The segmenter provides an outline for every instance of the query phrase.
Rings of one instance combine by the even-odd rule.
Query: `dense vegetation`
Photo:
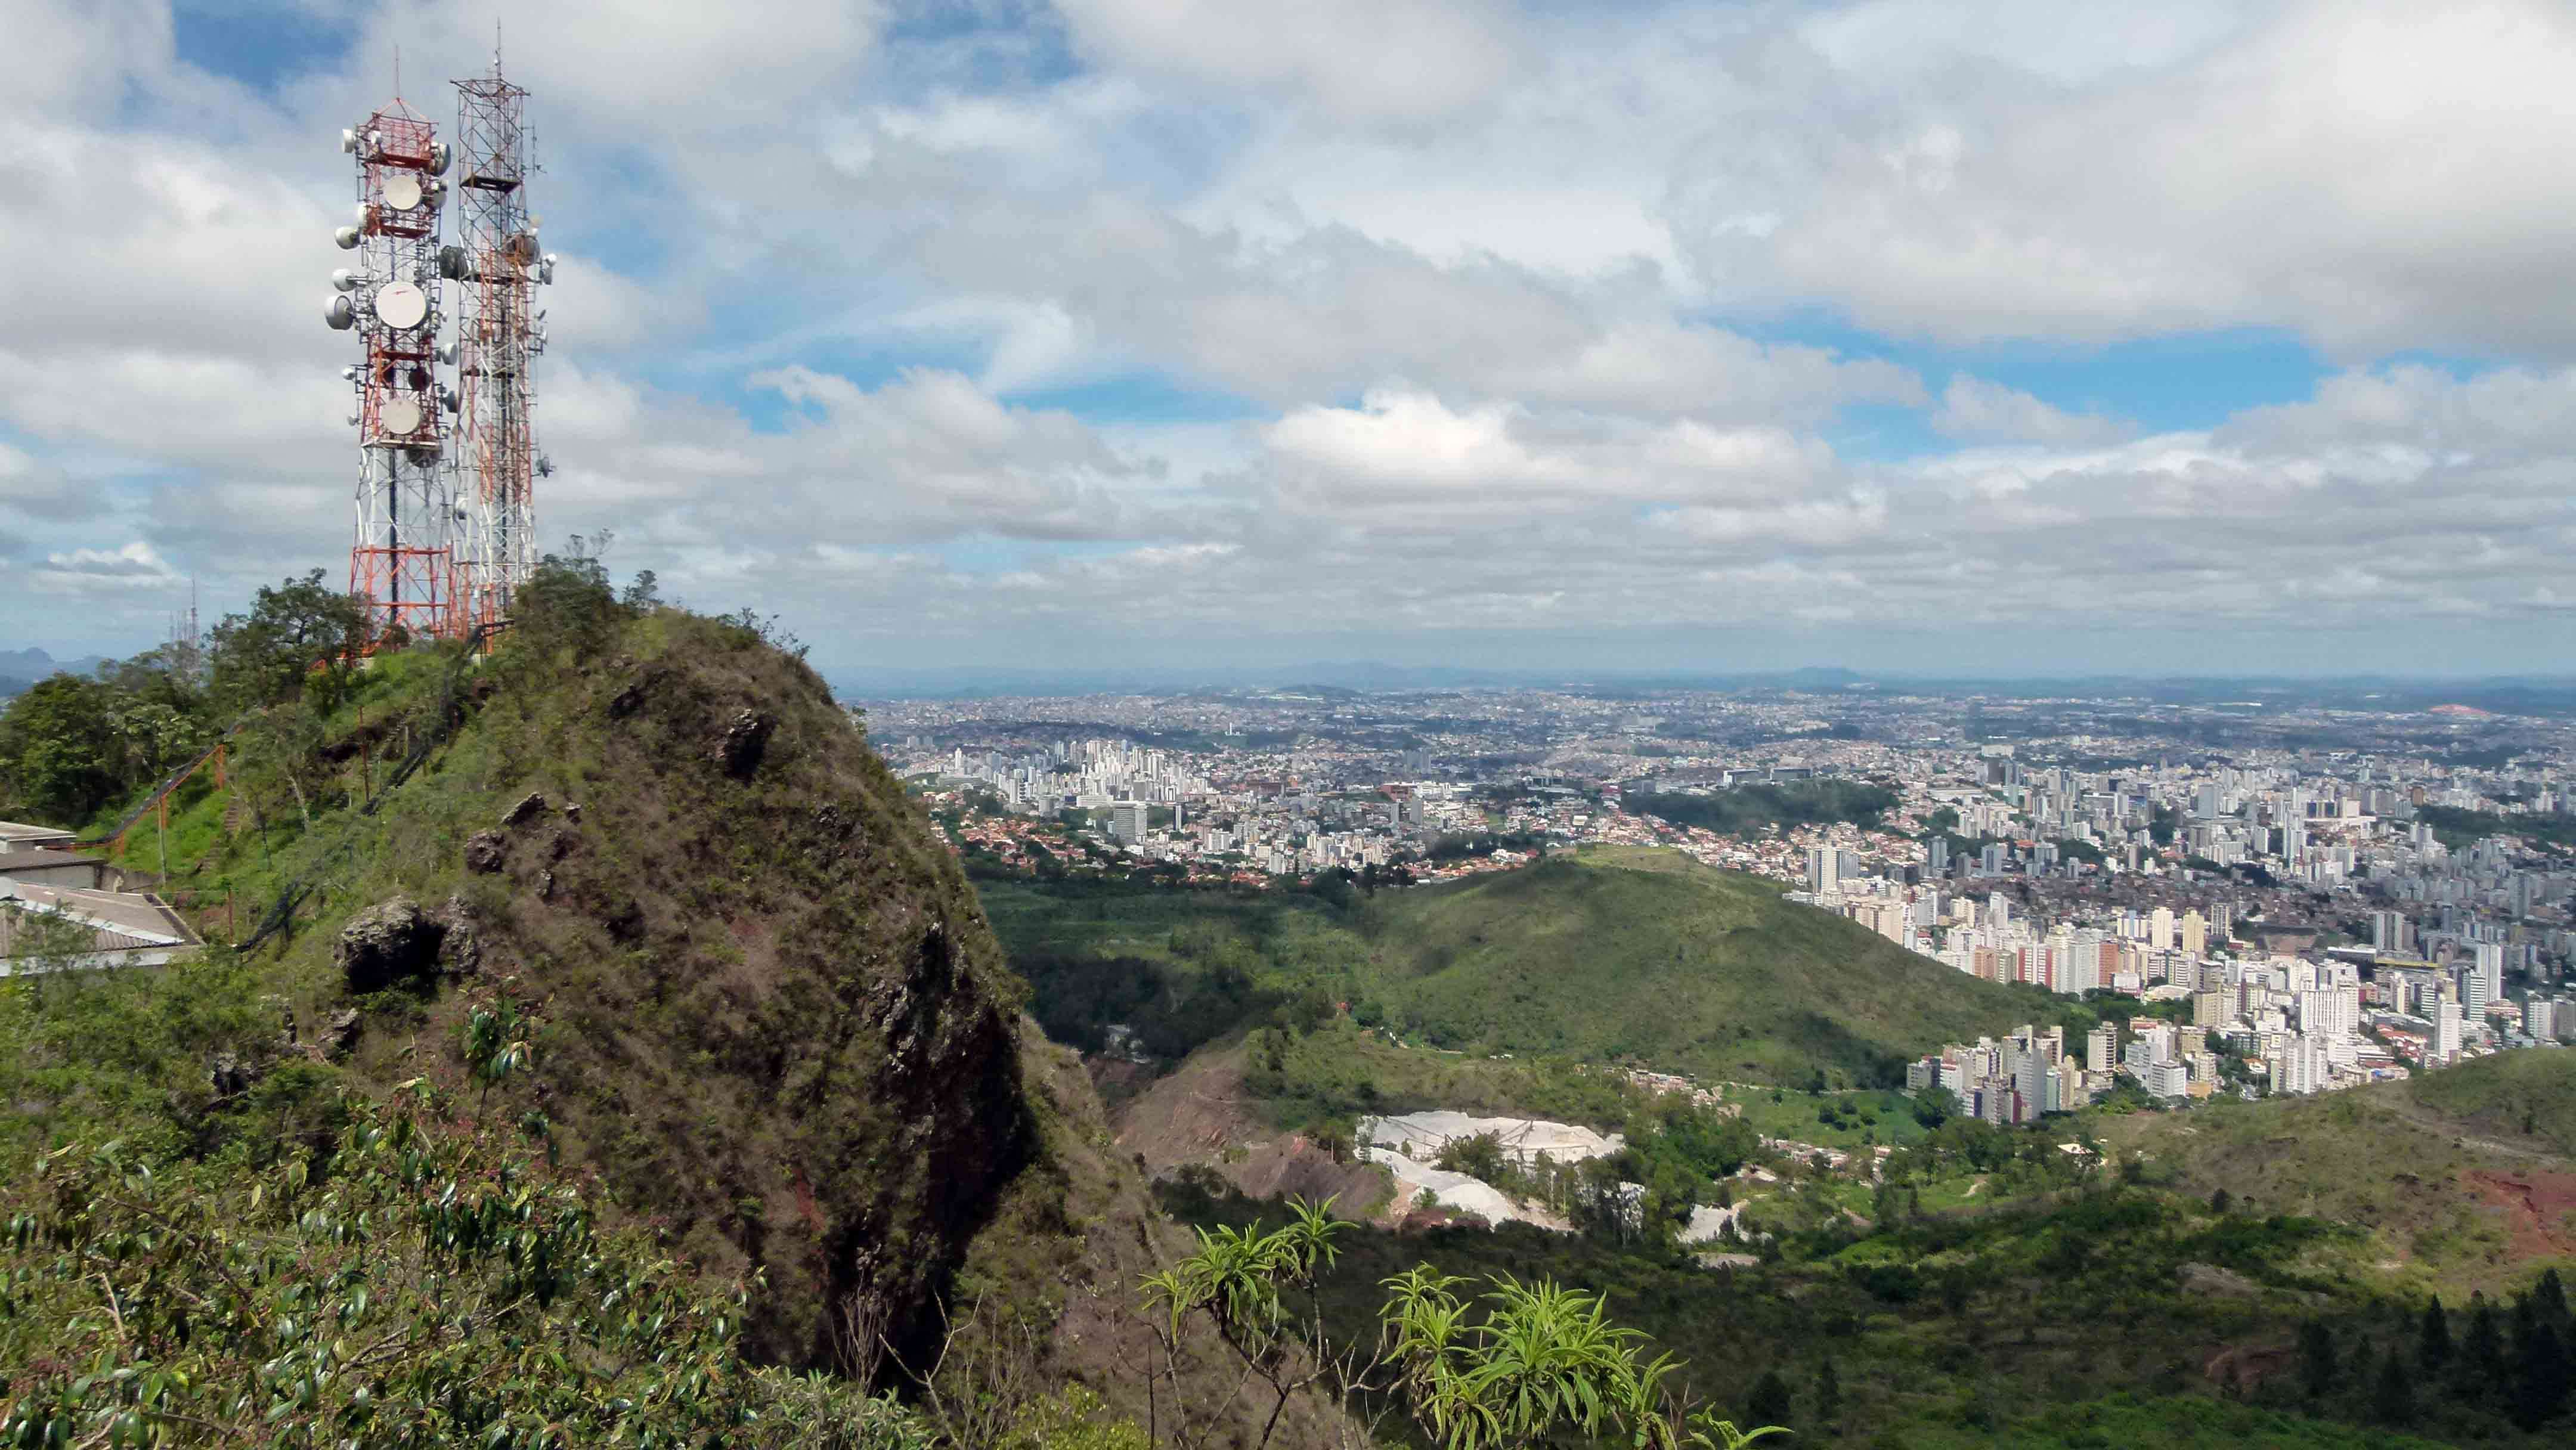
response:
[[[1746,784],[1707,794],[1637,793],[1626,795],[1622,805],[1632,813],[1653,815],[1679,826],[1703,828],[1725,834],[1749,836],[1806,825],[1846,822],[1872,829],[1900,801],[1896,793],[1881,786],[1841,780],[1815,780],[1783,784]]]
[[[957,1443],[1004,1444],[1026,1416],[1071,1444],[1128,1410],[1055,1390],[1088,1375],[1111,1400],[1147,1387],[1106,1372],[1145,1335],[1133,1312],[1134,1279],[1166,1250],[1133,1169],[1112,1156],[1087,1084],[1017,1025],[1020,993],[959,870],[815,676],[749,619],[706,620],[611,591],[593,560],[555,560],[523,597],[515,628],[488,658],[432,642],[258,672],[256,658],[299,659],[317,636],[229,621],[209,667],[149,664],[232,751],[224,786],[207,771],[171,800],[169,885],[218,944],[170,969],[26,975],[0,990],[0,1179],[15,1237],[0,1282],[0,1336],[72,1347],[26,1379],[20,1355],[0,1353],[0,1403],[28,1409],[27,1443],[221,1442],[239,1417],[302,1426],[279,1443],[462,1443],[629,1443],[805,1443],[708,1427],[791,1400],[817,1434],[855,1426],[870,1386],[918,1397],[926,1424]],[[763,1363],[826,1368],[849,1383],[776,1378],[659,1420],[617,1346],[625,1311],[577,1285],[555,1302],[479,1297],[448,1249],[463,1220],[419,1219],[440,1169],[397,1164],[378,1180],[356,1132],[424,1077],[456,1088],[418,1119],[418,1142],[470,1152],[475,1234],[518,1221],[598,1226],[602,1237],[493,1240],[497,1254],[617,1258],[630,1245],[692,1304],[722,1305],[720,1334],[669,1341],[729,1384]],[[510,1085],[457,1084],[452,1056],[503,999],[527,1028]],[[252,1263],[261,1275],[175,1328],[136,1309],[160,1285],[214,1303],[195,1277]],[[57,713],[11,714],[13,810],[73,776],[24,770]],[[478,1397],[485,1370],[537,1374],[560,1354],[562,1390]],[[348,1433],[359,1397],[413,1425],[409,1440]],[[67,803],[113,821],[142,767]],[[194,1328],[273,1322],[242,1361]],[[210,1415],[194,1396],[255,1380],[256,1398]],[[1223,1373],[1210,1340],[1185,1345],[1193,1376]],[[524,1129],[526,1166],[475,1134]],[[141,1291],[89,1252],[135,1256]],[[140,1420],[84,1418],[113,1400]],[[134,1396],[193,1420],[155,1421]]]
[[[2453,850],[2464,849],[2479,839],[2492,836],[2518,837],[2562,850],[2576,849],[2576,816],[2529,814],[2510,815],[2451,807],[2425,806],[2417,808],[2416,819],[2432,827],[2437,838]]]
[[[1850,921],[1783,901],[1771,882],[1703,867],[1674,852],[1601,847],[1549,859],[1530,868],[1378,897],[1363,921],[1377,972],[1354,1009],[1364,1023],[1373,1008],[1395,1027],[1456,1047],[1572,1055],[1597,1062],[1626,1059],[1715,1078],[1844,1085],[1889,1082],[1907,1057],[1953,1040],[2001,1031],[2054,1010],[2047,997],[1983,983],[1903,950]]]
[[[1674,1387],[1744,1421],[1793,1423],[1805,1439],[1876,1446],[2165,1444],[2416,1445],[2421,1434],[2447,1442],[2557,1443],[2569,1426],[2569,1320],[2560,1281],[2526,1260],[2510,1272],[2511,1289],[2485,1296],[2450,1286],[2439,1310],[2413,1279],[2385,1272],[2386,1243],[2368,1228],[2200,1190],[2195,1179],[2156,1159],[2092,1167],[2057,1148],[2071,1127],[2016,1130],[1952,1119],[1893,1155],[1879,1184],[1766,1159],[1787,1176],[1745,1200],[1759,1262],[1720,1274],[1638,1237],[1553,1234],[1520,1226],[1397,1234],[1362,1226],[1341,1236],[1342,1260],[1314,1286],[1326,1335],[1345,1348],[1377,1333],[1382,1281],[1416,1268],[1472,1280],[1499,1273],[1582,1285],[1605,1296],[1610,1314],[1647,1334],[1638,1351],[1681,1360]],[[1242,1225],[1264,1212],[1196,1173],[1166,1189],[1173,1210],[1209,1227]]]
[[[1976,981],[1905,951],[1853,923],[1783,901],[1778,887],[1664,851],[1590,847],[1524,868],[1431,886],[1365,891],[1180,890],[1098,882],[986,882],[983,895],[997,932],[1033,988],[1032,1008],[1053,1035],[1096,1052],[1116,1025],[1146,1052],[1168,1061],[1237,1032],[1268,1025],[1301,1037],[1347,1011],[1349,1022],[1433,1047],[1651,1065],[1717,1077],[1819,1086],[1880,1084],[1899,1079],[1905,1058],[1955,1039],[2005,1031],[2029,1021],[2090,1025],[2087,1009],[2046,993]],[[1342,1038],[1327,1033],[1304,1051],[1307,1084],[1357,1068]]]

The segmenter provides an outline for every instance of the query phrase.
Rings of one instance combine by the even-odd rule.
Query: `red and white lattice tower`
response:
[[[437,381],[440,310],[439,243],[449,155],[430,124],[397,100],[342,135],[342,149],[356,159],[358,205],[353,224],[341,227],[334,238],[356,264],[334,272],[326,319],[334,329],[356,332],[363,344],[363,360],[342,370],[356,394],[349,422],[358,430],[361,461],[348,589],[370,610],[370,651],[391,638],[455,633],[452,478],[444,457],[448,431],[442,414],[456,408],[456,396]]]
[[[539,249],[535,220],[528,212],[529,147],[524,117],[525,90],[503,80],[497,53],[490,76],[453,82],[458,92],[459,242],[442,253],[440,270],[462,290],[457,362],[461,408],[458,594],[470,624],[506,622],[517,592],[536,566],[533,482],[552,467],[535,451],[533,359],[545,349],[544,315],[533,307],[534,286],[552,281],[555,258]]]

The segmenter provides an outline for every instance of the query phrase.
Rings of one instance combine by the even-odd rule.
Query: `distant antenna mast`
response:
[[[526,182],[532,170],[523,108],[528,93],[502,76],[497,23],[491,75],[456,82],[460,159],[460,240],[440,255],[443,274],[465,285],[458,353],[463,426],[458,513],[463,529],[456,588],[472,623],[493,625],[508,620],[518,591],[536,566],[533,481],[552,472],[551,463],[536,452],[532,416],[535,401],[532,362],[547,345],[542,313],[532,308],[534,285],[552,283],[556,257],[540,251],[536,220],[527,211]]]
[[[397,637],[453,634],[452,476],[444,463],[445,427],[440,413],[456,409],[456,394],[438,384],[434,366],[440,355],[439,235],[450,155],[430,124],[397,99],[341,135],[341,149],[355,158],[358,203],[353,222],[334,234],[355,265],[334,272],[326,320],[334,330],[355,331],[363,342],[362,360],[342,371],[355,390],[349,423],[358,430],[361,459],[348,590],[368,609],[370,652]]]

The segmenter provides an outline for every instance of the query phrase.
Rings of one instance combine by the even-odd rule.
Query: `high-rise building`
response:
[[[1148,806],[1142,801],[1123,801],[1112,804],[1110,827],[1113,838],[1131,841],[1142,841],[1147,829]]]
[[[2402,912],[2393,910],[2374,910],[2371,914],[2373,951],[2388,955],[2410,955],[2414,949],[2412,921]]]
[[[2207,950],[2207,921],[2197,909],[2186,911],[2180,919],[2181,949],[2187,954],[2195,958],[2205,955]]]
[[[2088,1032],[2086,1048],[2086,1070],[2090,1073],[2107,1073],[2112,1070],[2118,1051],[2119,1028],[2113,1023],[2102,1023]]]
[[[2148,923],[2148,945],[2155,950],[2169,950],[2174,946],[2176,920],[2171,908],[2158,906],[2150,913]]]
[[[2446,993],[2434,1010],[2432,1034],[2427,1046],[2428,1066],[2448,1064],[2457,1060],[2461,1051],[2462,1035],[2461,1003]]]
[[[1807,884],[1810,891],[1819,894],[1831,894],[1840,888],[1840,852],[1829,846],[1810,847],[1807,853]]]
[[[2504,947],[2500,942],[2480,941],[2473,944],[2474,968],[2483,988],[2483,996],[2480,1005],[2502,999],[2502,978],[2504,958]]]

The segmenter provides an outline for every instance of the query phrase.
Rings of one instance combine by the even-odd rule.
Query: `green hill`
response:
[[[2382,1288],[2457,1293],[2527,1283],[2547,1262],[2576,1258],[2576,1227],[2561,1216],[2576,1198],[2576,1052],[2529,1050],[2495,1055],[2406,1080],[2303,1098],[2217,1100],[2188,1113],[2140,1113],[2103,1122],[2100,1136],[2115,1152],[2139,1154],[2150,1177],[2202,1197],[2221,1193],[2253,1212],[2293,1214],[2350,1223],[2372,1236],[2373,1251],[2359,1260]]]
[[[1809,1085],[1820,1070],[1841,1086],[1893,1081],[1907,1056],[2028,1022],[2086,1024],[2084,1006],[2037,990],[1981,982],[1903,950],[1849,921],[1783,900],[1779,886],[1702,866],[1676,851],[1593,847],[1521,869],[1410,889],[1249,892],[1175,889],[1117,883],[986,879],[980,888],[997,933],[1034,989],[1032,1010],[1053,1037],[1098,1052],[1114,1025],[1167,1062],[1237,1032],[1275,1022],[1302,1033],[1347,1006],[1354,1020],[1445,1049],[1643,1063],[1723,1078]],[[1342,1052],[1332,1070],[1385,1082],[1383,1063],[1365,1073]]]
[[[2513,1135],[2545,1142],[2562,1154],[2576,1159],[2576,1052],[2544,1050],[2510,1052],[2474,1060],[2411,1080],[2413,1099],[2483,1134]]]
[[[1911,1054],[2054,1015],[2061,1006],[2044,994],[1982,982],[1895,946],[1852,922],[1783,899],[1782,888],[1761,879],[1705,867],[1676,852],[1643,848],[1589,848],[1518,870],[1408,892],[1379,894],[1360,918],[1378,973],[1374,991],[1389,1019],[1446,1045],[1637,1061],[1724,1078],[1805,1083],[1820,1069],[1856,1082],[1886,1081]]]
[[[141,1415],[171,1340],[195,1340],[169,1413],[257,1417],[296,1443],[877,1443],[825,1417],[806,1441],[739,1423],[887,1387],[940,1365],[947,1402],[1007,1417],[1016,1399],[1089,1378],[1141,1420],[1145,1386],[1110,1373],[1150,1339],[1131,1311],[1136,1280],[1176,1248],[1131,1165],[1109,1153],[1098,1101],[1075,1065],[1024,1028],[1016,980],[955,862],[815,674],[749,626],[616,599],[592,570],[549,564],[489,659],[429,644],[349,669],[216,673],[214,693],[162,678],[173,709],[240,725],[223,788],[199,777],[171,807],[170,890],[215,939],[244,938],[170,969],[34,972],[0,989],[0,1220],[22,1226],[0,1249],[0,1324],[0,1425],[13,1443],[145,1443],[84,1394],[110,1376]],[[744,1378],[759,1364],[843,1370],[850,1383]],[[34,1398],[61,1395],[66,1418],[50,1431]]]

